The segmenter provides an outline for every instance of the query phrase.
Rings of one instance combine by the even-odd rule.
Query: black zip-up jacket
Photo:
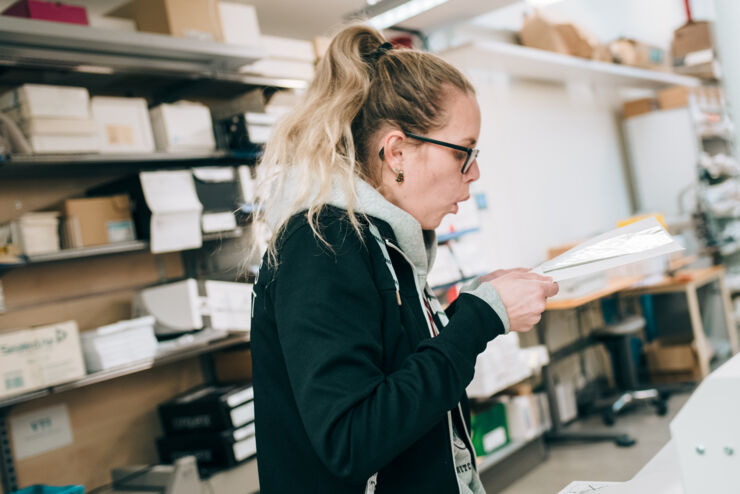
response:
[[[472,379],[477,355],[485,349],[487,342],[505,331],[502,322],[491,306],[475,295],[463,293],[447,311],[449,322],[437,337],[430,337],[410,264],[394,247],[388,249],[399,282],[402,305],[398,304],[395,285],[379,246],[365,226],[361,240],[350,225],[345,210],[327,206],[319,217],[320,230],[331,249],[315,237],[303,212],[292,217],[278,242],[278,262],[276,270],[263,262],[256,285],[251,330],[259,478],[262,494],[312,493],[364,493],[368,478],[378,472],[376,493],[457,493],[458,489],[451,445],[451,420],[462,430],[470,425],[465,389]],[[372,218],[382,237],[395,244],[393,230],[386,222]]]

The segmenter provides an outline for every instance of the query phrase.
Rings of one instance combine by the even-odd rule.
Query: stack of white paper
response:
[[[81,339],[86,368],[90,372],[95,372],[129,364],[136,361],[149,359],[155,356],[157,348],[157,342],[154,332],[155,317],[149,316],[130,320],[122,321],[117,323],[101,327],[93,331],[86,332],[81,334]]]
[[[140,179],[146,202],[152,213],[150,229],[151,235],[150,243],[152,253],[158,253],[198,248],[202,247],[201,225],[201,214],[203,207],[198,199],[192,174],[189,170],[180,170],[176,171],[140,172]]]

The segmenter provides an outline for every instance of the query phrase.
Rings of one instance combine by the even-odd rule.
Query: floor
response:
[[[668,416],[658,417],[650,407],[643,407],[619,417],[614,429],[628,433],[638,441],[635,446],[628,448],[621,448],[611,443],[604,442],[600,443],[556,445],[551,447],[549,458],[507,489],[499,493],[489,490],[488,494],[556,494],[573,480],[626,481],[638,472],[660,449],[670,438],[669,425],[672,418],[688,399],[689,394],[681,394],[670,397]],[[577,421],[573,426],[574,431],[583,427],[604,429],[600,417],[596,416]]]

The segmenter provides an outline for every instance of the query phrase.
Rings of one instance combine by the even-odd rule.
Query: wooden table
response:
[[[738,344],[738,336],[729,291],[726,284],[724,266],[713,266],[708,268],[690,269],[679,270],[674,276],[667,276],[645,285],[638,283],[620,292],[620,296],[637,296],[647,294],[685,293],[687,300],[692,330],[694,339],[702,378],[709,374],[709,367],[712,351],[703,327],[697,292],[698,288],[713,282],[718,283],[729,341],[734,355],[740,351]]]
[[[546,437],[549,442],[580,441],[612,441],[622,445],[632,440],[624,433],[613,431],[609,432],[585,431],[574,432],[566,430],[561,420],[557,400],[554,378],[551,365],[567,355],[582,351],[594,343],[589,337],[582,337],[577,341],[555,352],[550,355],[550,363],[542,368],[542,377],[548,401],[552,425],[551,431],[547,433]],[[548,312],[567,310],[575,310],[577,323],[580,329],[580,322],[587,305],[600,299],[614,294],[633,285],[642,279],[642,276],[621,278],[610,280],[604,288],[581,297],[548,301],[541,321],[537,326],[537,333],[540,344],[546,345],[546,337],[548,321]]]

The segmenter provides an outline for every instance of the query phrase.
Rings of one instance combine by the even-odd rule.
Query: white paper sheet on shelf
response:
[[[140,178],[142,187],[147,204],[152,212],[151,225],[151,252],[156,253],[167,252],[202,247],[201,224],[201,214],[203,207],[197,196],[192,173],[188,171],[182,171],[140,172]]]
[[[537,266],[532,272],[552,277],[555,282],[593,274],[658,256],[677,252],[683,249],[662,226],[656,219],[652,217],[606,233],[582,243],[559,256]]]

